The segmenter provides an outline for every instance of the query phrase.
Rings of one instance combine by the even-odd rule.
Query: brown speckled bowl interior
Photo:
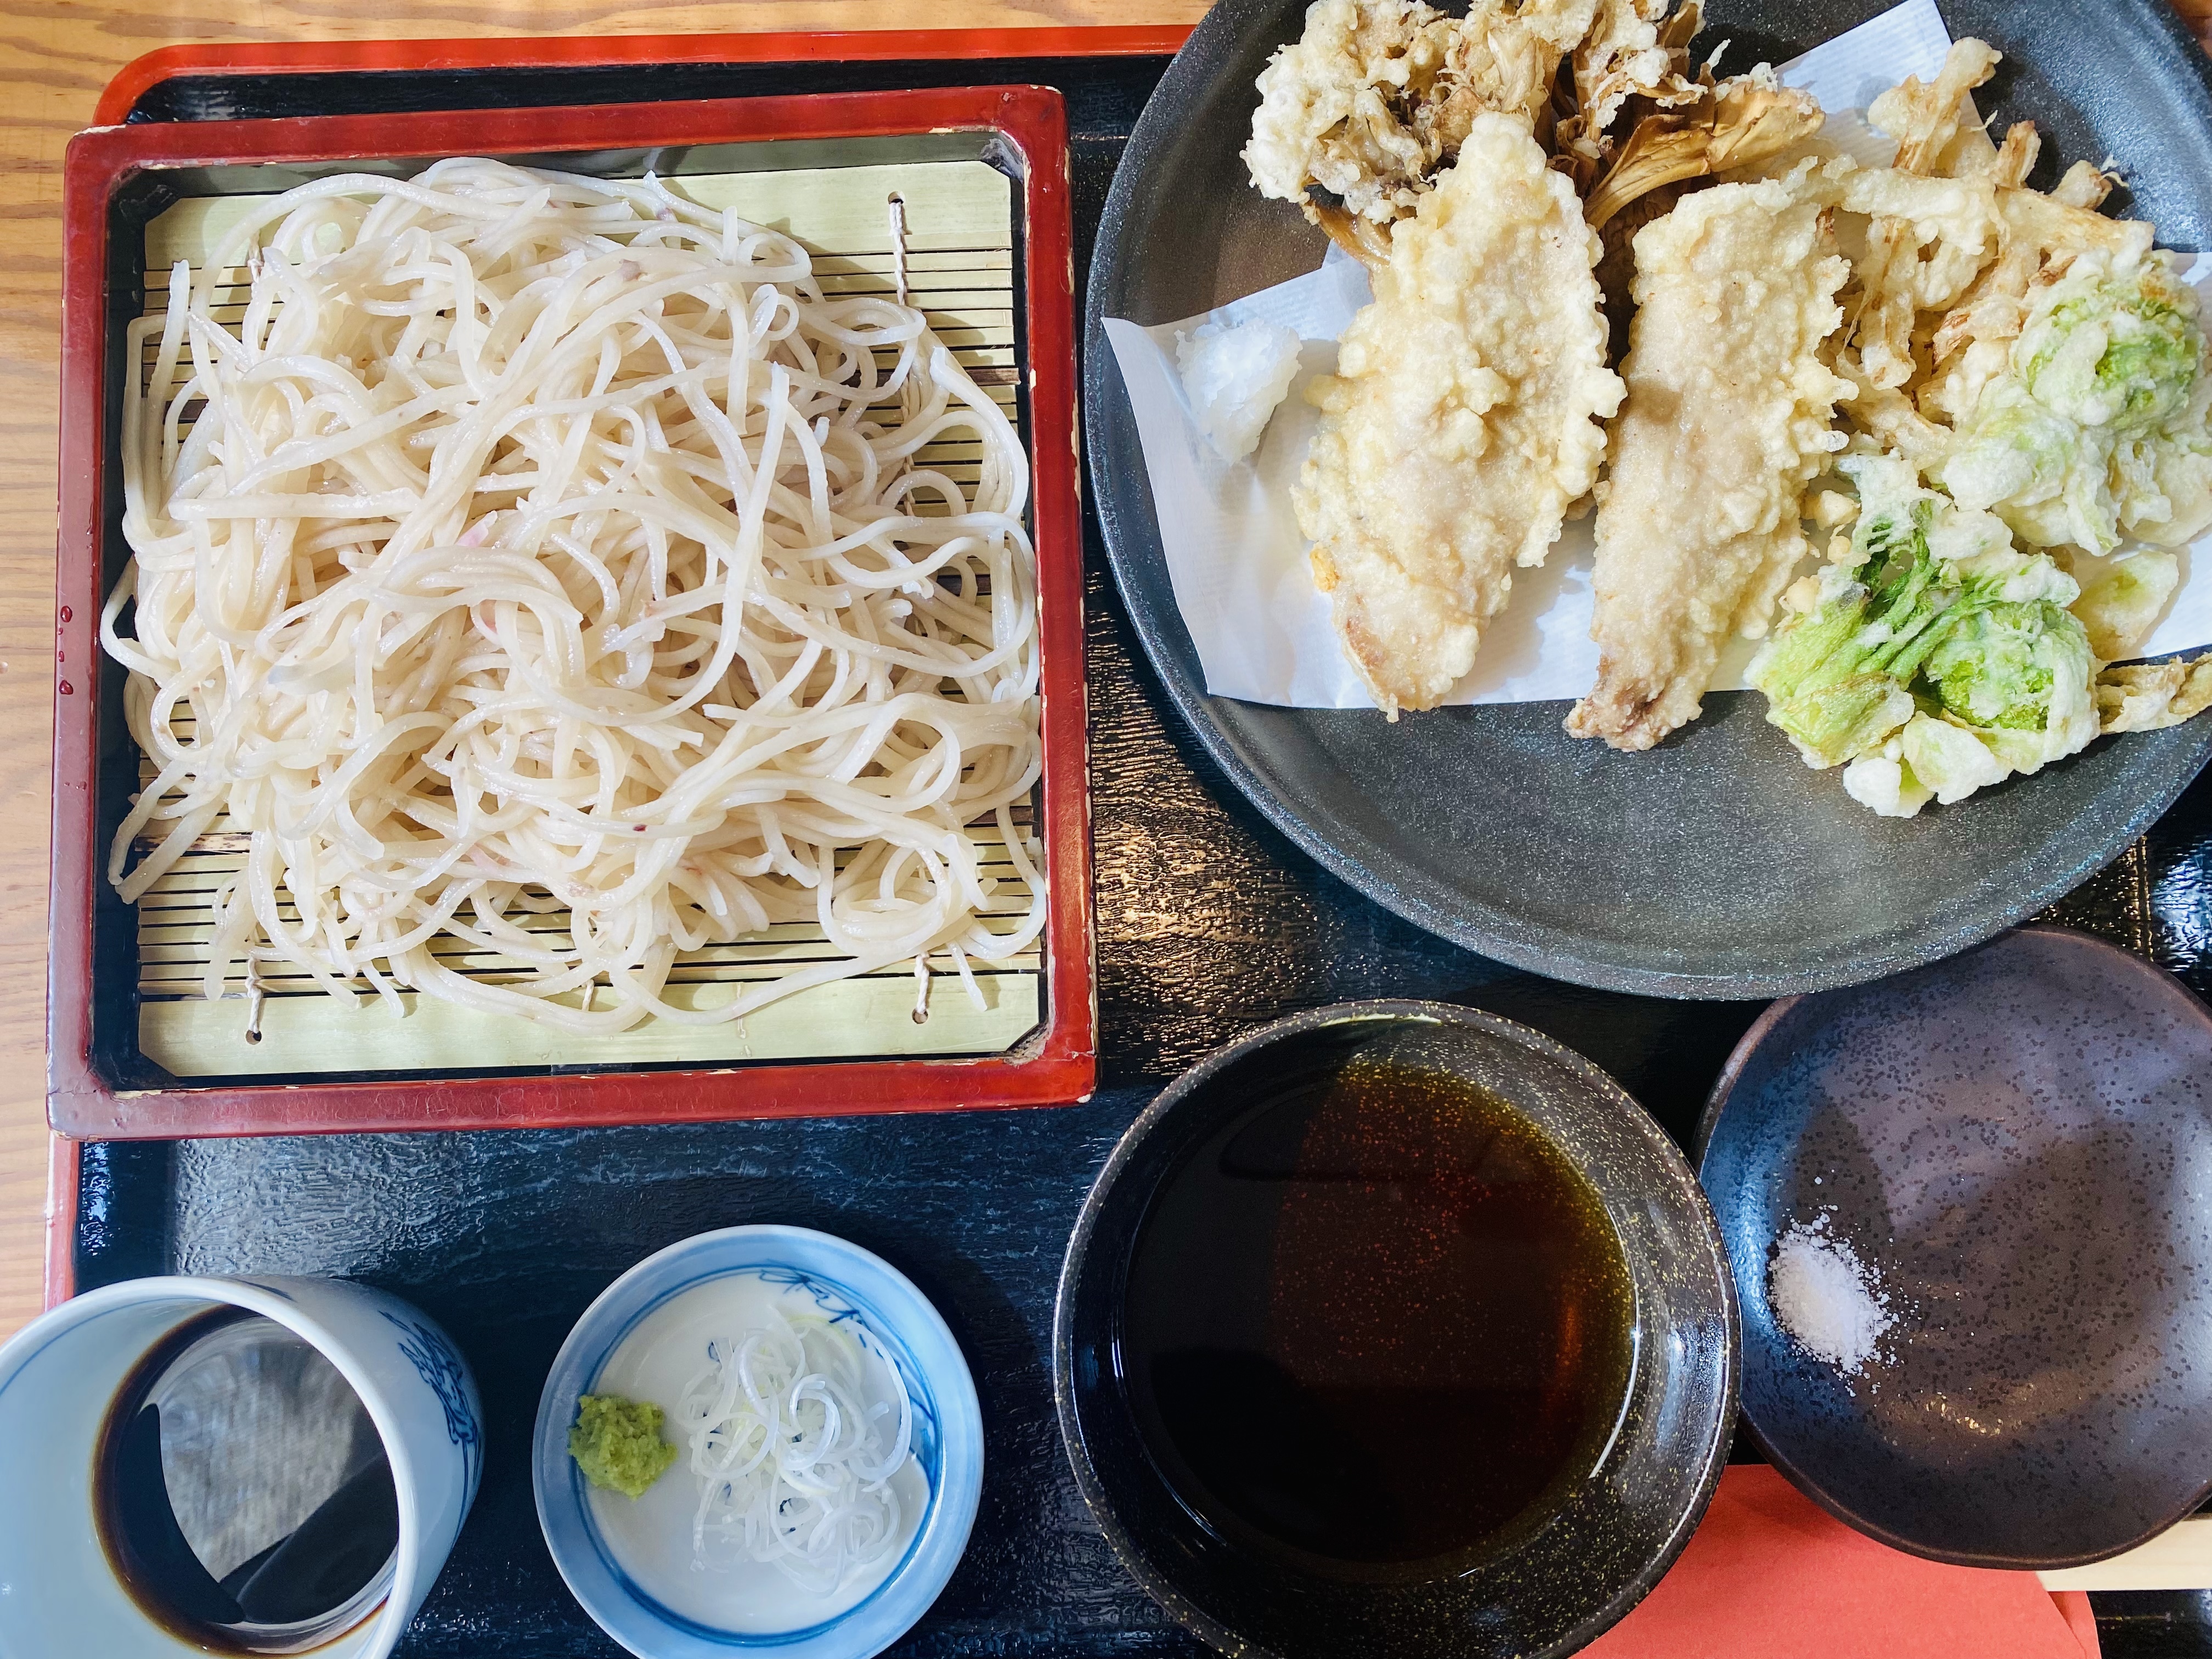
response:
[[[1124,1565],[1173,1616],[1226,1653],[1316,1659],[1388,1654],[1401,1659],[1535,1659],[1577,1650],[1627,1613],[1674,1560],[1705,1510],[1725,1459],[1735,1418],[1735,1309],[1724,1260],[1707,1206],[1676,1146],[1616,1082],[1577,1053],[1494,1014],[1434,1002],[1367,1002],[1318,1010],[1267,1025],[1207,1059],[1164,1091],[1122,1137],[1084,1206],[1063,1267],[1055,1316],[1054,1384],[1062,1433],[1084,1497]],[[1354,1054],[1379,1054],[1464,1078],[1517,1109],[1596,1188],[1627,1263],[1635,1305],[1635,1358],[1620,1426],[1589,1474],[1553,1491],[1547,1514],[1490,1553],[1427,1580],[1368,1578],[1306,1569],[1218,1534],[1180,1500],[1146,1446],[1123,1374],[1121,1349],[1131,1253],[1153,1193],[1195,1148],[1267,1094],[1341,1066]]]

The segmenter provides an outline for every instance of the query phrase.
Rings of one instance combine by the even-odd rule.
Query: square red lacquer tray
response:
[[[672,102],[119,125],[80,134],[66,157],[57,711],[49,1000],[49,1119],[65,1136],[114,1138],[597,1124],[1051,1104],[1085,1099],[1095,1086],[1096,1025],[1086,774],[1080,518],[1075,475],[1072,256],[1065,112],[1057,91],[1015,86]],[[118,203],[159,186],[161,174],[256,165],[483,155],[536,157],[783,141],[830,141],[980,134],[1014,181],[1023,350],[1039,576],[1044,760],[1036,832],[1043,844],[1048,896],[1042,1024],[1011,1052],[981,1057],[778,1062],[651,1070],[533,1069],[466,1077],[277,1078],[191,1085],[147,1072],[136,1048],[136,938],[130,913],[106,890],[106,846],[136,753],[120,736],[119,677],[98,651],[96,617],[121,559],[114,462],[123,322],[137,313],[141,249],[129,246],[130,218]]]

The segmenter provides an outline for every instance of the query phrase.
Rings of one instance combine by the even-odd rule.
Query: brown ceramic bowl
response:
[[[1399,1659],[1532,1659],[1575,1651],[1626,1614],[1670,1566],[1702,1516],[1724,1462],[1735,1419],[1735,1310],[1724,1260],[1708,1208],[1679,1149],[1616,1082],[1583,1058],[1523,1025],[1448,1004],[1392,1001],[1346,1004],[1278,1021],[1210,1057],[1169,1087],[1133,1125],[1113,1152],[1082,1210],[1062,1270],[1055,1320],[1054,1378],[1063,1436],[1082,1493],[1120,1559],[1148,1592],[1182,1624],[1226,1653],[1310,1659],[1387,1652]],[[1328,1565],[1267,1550],[1212,1522],[1162,1474],[1175,1458],[1147,1441],[1125,1358],[1132,1259],[1155,1193],[1211,1140],[1299,1094],[1354,1057],[1383,1058],[1468,1080],[1518,1114],[1595,1187],[1626,1264],[1633,1299],[1633,1360],[1618,1425],[1591,1462],[1535,1500],[1538,1509],[1486,1550],[1439,1569],[1391,1575]],[[1223,1274],[1219,1259],[1192,1259],[1189,1273]],[[1407,1455],[1418,1457],[1420,1425],[1408,1424]]]

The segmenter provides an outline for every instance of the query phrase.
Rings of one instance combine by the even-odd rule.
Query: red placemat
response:
[[[1586,1659],[2100,1659],[2099,1642],[2086,1594],[2045,1591],[2034,1574],[1960,1567],[1909,1556],[1856,1533],[1820,1510],[1768,1466],[1728,1468],[1708,1512],[1680,1560],[1638,1608],[1584,1651]]]

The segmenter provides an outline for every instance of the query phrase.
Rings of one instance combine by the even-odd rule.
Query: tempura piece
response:
[[[2094,656],[2101,662],[2121,662],[2136,654],[2150,637],[2180,580],[2179,558],[2173,552],[2151,548],[2133,549],[2106,556],[2091,556],[2076,549],[2054,549],[2051,555],[2075,581],[2081,592],[2069,608],[2083,623]]]
[[[1697,96],[1639,119],[1612,166],[1589,196],[1587,212],[1592,226],[1601,228],[1630,203],[1664,185],[1758,165],[1819,131],[1825,117],[1812,94],[1781,86],[1768,66],[1762,64],[1745,75],[1715,82],[1707,74],[1697,88]]]
[[[1937,212],[1916,203],[1917,210],[1896,211],[1888,203],[1875,208],[1858,270],[1863,298],[1852,338],[1869,382],[1879,388],[1904,387],[1917,372],[1912,336],[1919,311],[1948,307],[1958,301],[1999,246],[1995,179],[1985,166],[1972,179],[1957,180],[1958,203]],[[1932,85],[1912,76],[1877,97],[1868,112],[1871,125],[1899,142],[1891,178],[1936,175],[1961,131],[1971,91],[1988,80],[2002,56],[1983,41],[1970,38],[1953,43]],[[1881,178],[1880,171],[1861,176],[1863,181]],[[1889,193],[1910,195],[1893,185]]]
[[[1302,529],[1316,541],[1311,564],[1347,656],[1387,714],[1436,707],[1474,663],[1483,624],[1505,604],[1514,568],[1541,563],[1571,505],[1592,488],[1605,448],[1602,421],[1620,406],[1622,381],[1605,367],[1605,332],[1593,270],[1599,249],[1571,188],[1518,117],[1486,113],[1476,117],[1455,165],[1395,233],[1389,263],[1374,278],[1375,298],[1344,334],[1337,375],[1317,378],[1306,395],[1324,411],[1293,496]]]
[[[1868,119],[1875,129],[1899,141],[1899,149],[1893,166],[1905,172],[1924,174],[1938,173],[1961,130],[1969,93],[1989,80],[2002,56],[1984,41],[1971,37],[1952,43],[1936,82],[1923,84],[1916,76],[1878,95],[1868,111]]]
[[[1243,159],[1261,193],[1294,202],[1342,247],[1375,269],[1388,257],[1389,231],[1452,162],[1476,113],[1519,113],[1584,194],[1605,174],[1610,183],[1591,222],[1601,226],[1629,202],[1668,183],[1763,161],[1818,129],[1822,117],[1811,96],[1778,88],[1766,66],[1723,82],[1690,67],[1688,45],[1703,19],[1699,0],[1669,14],[1670,0],[1475,0],[1456,21],[1419,0],[1314,0],[1300,40],[1279,50],[1257,82],[1262,98]],[[1611,128],[1632,120],[1632,134],[1619,161]]]
[[[1597,17],[1588,35],[1571,54],[1577,116],[1589,133],[1603,133],[1630,96],[1680,101],[1696,95],[1694,79],[1687,75],[1686,46],[1702,21],[1702,5],[1693,0],[1671,19],[1667,16],[1669,0],[1601,0]]]
[[[1921,313],[1958,304],[2005,244],[1999,187],[2033,163],[2036,140],[2031,125],[2014,129],[2002,152],[1972,120],[1968,92],[1987,78],[1999,58],[1984,42],[1969,40],[1954,45],[1935,83],[1924,85],[1914,77],[1877,97],[1869,116],[1876,125],[1899,141],[1895,167],[1862,169],[1844,157],[1831,157],[1810,174],[1798,174],[1808,197],[1868,219],[1854,263],[1857,292],[1850,305],[1852,320],[1844,341],[1856,362],[1846,370],[1867,394],[1907,387],[1919,373],[1916,329]]]
[[[1589,34],[1602,7],[1622,0],[1473,0],[1449,47],[1444,76],[1446,112],[1440,119],[1446,132],[1464,133],[1476,114],[1486,110],[1522,115],[1540,135],[1546,131],[1555,77],[1563,58]]]
[[[1807,546],[1799,513],[1806,485],[1844,440],[1832,430],[1832,404],[1850,388],[1820,362],[1820,348],[1843,320],[1835,296],[1849,270],[1834,251],[1825,210],[1778,180],[1723,184],[1692,194],[1636,237],[1638,309],[1626,364],[1627,402],[1613,432],[1610,489],[1597,509],[1595,637],[1601,650],[1597,683],[1567,719],[1569,731],[1626,750],[1645,750],[1698,714],[1723,646],[1732,633],[1762,634],[1777,597]]]
[[[2025,320],[2028,292],[2039,277],[2052,277],[2074,254],[2096,248],[2148,247],[2149,228],[2104,219],[2095,213],[2115,179],[2087,163],[2076,164],[2048,198],[2024,187],[2041,145],[2032,123],[2018,123],[1994,146],[1972,118],[1971,89],[1986,81],[2001,57],[1984,41],[1970,39],[1954,43],[1933,84],[1911,78],[1875,99],[1869,118],[1900,143],[1894,167],[1859,171],[1844,180],[1837,204],[1872,216],[1856,269],[1862,299],[1850,342],[1860,362],[1853,377],[1874,389],[1905,388],[1929,420],[1955,424],[1971,411]],[[1931,331],[1923,319],[1929,310],[1945,313]]]
[[[1843,768],[1846,792],[1882,816],[1912,816],[1930,799],[1948,805],[2011,775],[2030,773],[2086,745],[2097,734],[2092,647],[2081,621],[2067,609],[2079,594],[2075,582],[2048,556],[2017,550],[2000,519],[1958,506],[1922,484],[1911,463],[1894,456],[1850,455],[1838,466],[1857,487],[1861,507],[1847,547],[1820,572],[1809,605],[1796,605],[1748,666],[1746,680],[1768,699],[1767,716],[1814,769]]]
[[[2033,121],[2022,120],[2009,127],[2001,145],[1980,147],[1965,156],[1954,156],[1946,169],[1950,177],[1987,177],[2002,187],[2022,188],[2040,155],[2041,139]]]
[[[1377,264],[1387,245],[1355,222],[1384,227],[1409,213],[1458,151],[1476,116],[1486,110],[1518,113],[1533,126],[1547,111],[1552,82],[1562,59],[1591,27],[1600,0],[1476,0],[1465,18],[1455,20],[1417,0],[1314,0],[1301,39],[1279,49],[1257,80],[1261,99],[1243,156],[1254,183],[1265,195],[1296,203],[1355,255]],[[1340,199],[1340,208],[1310,200],[1314,185]]]
[[[1840,350],[1834,355],[1834,367],[1852,387],[1843,400],[1843,409],[1852,428],[1873,439],[1879,448],[1897,452],[1926,474],[1938,471],[1954,448],[1954,435],[1950,428],[1927,418],[1904,390],[1873,385],[1853,353]]]
[[[1992,170],[1999,252],[1952,305],[1929,337],[1933,369],[1913,391],[1914,402],[1929,419],[1954,426],[1969,416],[1990,380],[2003,370],[2028,314],[2031,289],[2058,279],[2078,254],[2100,250],[2118,258],[2140,258],[2151,246],[2152,228],[2139,222],[2107,219],[2094,210],[2114,185],[2112,176],[2083,162],[2071,168],[2049,196],[2007,184],[2002,167]],[[2016,148],[2009,134],[2005,149]]]
[[[1574,111],[1557,123],[1553,137],[1554,152],[1585,195],[1613,149],[1607,133],[1633,98],[1647,107],[1667,108],[1697,100],[1705,91],[1689,66],[1687,46],[1703,21],[1700,0],[1691,0],[1671,16],[1667,15],[1669,0],[1600,0],[1597,15],[1588,34],[1571,54]]]
[[[2005,183],[2010,170],[2033,159],[2033,132],[2015,131],[1984,167],[1961,178],[1921,175],[1894,168],[1862,168],[1841,156],[1792,173],[1791,182],[1803,198],[1869,218],[1866,247],[1856,267],[1861,310],[1851,338],[1857,349],[1839,352],[1836,367],[1856,384],[1849,410],[1855,424],[1931,471],[1940,466],[1952,443],[1949,428],[1974,407],[1987,380],[2002,369],[2026,316],[2028,289],[2038,277],[2055,280],[2075,255],[2098,248],[2136,258],[2149,249],[2150,227],[2104,217],[2073,203],[2100,197],[2106,182],[2093,169],[2072,173],[2051,198]],[[1929,339],[1937,369],[1922,373],[1920,343]],[[1941,324],[1929,327],[1930,313],[1942,314]]]
[[[2050,193],[2049,199],[2060,206],[2090,212],[2099,209],[2120,181],[2118,174],[2084,161],[2074,163]]]
[[[2094,689],[2100,731],[2105,733],[2154,731],[2181,724],[2212,705],[2212,653],[2185,662],[2175,661],[2107,667],[2099,676]]]
[[[1348,213],[1385,223],[1409,210],[1443,155],[1444,141],[1436,126],[1437,82],[1455,26],[1453,20],[1418,0],[1314,0],[1301,39],[1279,50],[1257,80],[1261,98],[1243,157],[1254,183],[1265,195],[1305,204],[1309,185],[1316,185],[1338,197]]]
[[[2120,255],[2094,249],[2069,261],[2062,275],[2038,289],[2002,372],[1990,378],[1957,432],[1954,450],[1936,476],[1961,505],[1996,511],[2024,543],[2039,547],[2069,544],[2106,555],[2129,537],[2170,547],[2188,541],[2212,520],[2212,363],[2195,292],[2181,281],[2171,254]]]
[[[1929,417],[1953,422],[1971,409],[1983,383],[2003,364],[2005,343],[2016,336],[2025,315],[2027,293],[2046,254],[2035,238],[2011,234],[2008,224],[2001,234],[2001,252],[1966,289],[1931,335],[1929,350],[1934,370],[1915,392],[1915,401]],[[2021,190],[2040,151],[2040,139],[2032,122],[2015,123],[1988,162],[1968,176],[1986,178],[1998,186],[2001,221],[2004,200]],[[2077,177],[2070,172],[2060,188],[2064,191]]]

